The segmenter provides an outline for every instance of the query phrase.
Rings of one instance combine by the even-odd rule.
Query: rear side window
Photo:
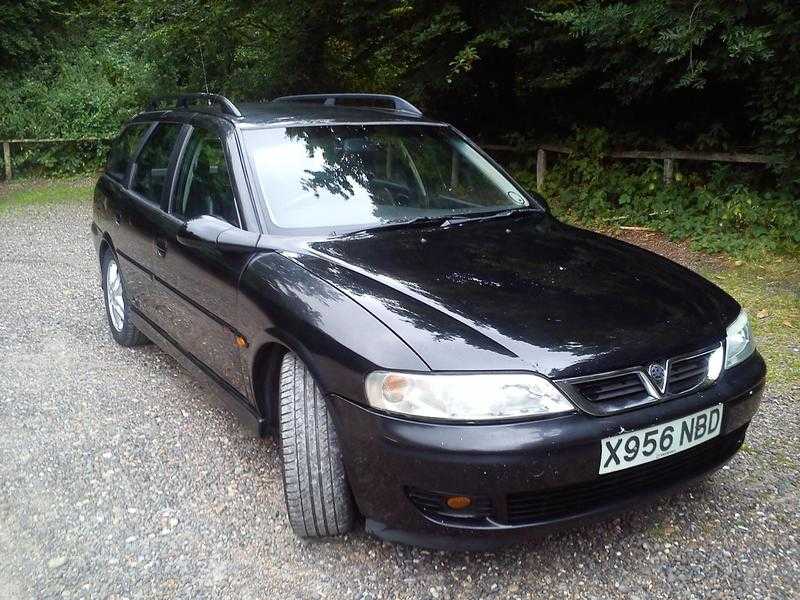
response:
[[[157,204],[160,203],[162,194],[166,181],[171,155],[181,128],[179,124],[161,123],[152,133],[142,149],[136,162],[136,168],[132,183],[132,189],[147,199]]]
[[[128,125],[113,142],[108,157],[106,168],[107,174],[120,181],[124,180],[130,162],[134,152],[147,126],[146,124]]]

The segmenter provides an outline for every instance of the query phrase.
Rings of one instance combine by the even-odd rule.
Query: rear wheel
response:
[[[108,250],[104,253],[101,261],[102,277],[102,286],[108,322],[111,333],[115,341],[119,344],[126,347],[146,344],[149,340],[135,327],[130,317],[130,309],[122,275],[116,257],[112,251]]]
[[[356,513],[351,493],[345,475],[338,438],[324,398],[307,367],[294,353],[290,352],[282,358],[279,385],[280,419],[279,423],[285,497],[290,524],[297,535],[303,537],[326,537],[344,534],[352,529]]]

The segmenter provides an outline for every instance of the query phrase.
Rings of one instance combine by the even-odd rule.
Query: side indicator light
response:
[[[246,339],[246,338],[240,335],[236,335],[234,341],[234,345],[238,348],[242,349],[246,348],[250,345],[249,344]]]
[[[446,499],[446,503],[448,507],[454,510],[462,510],[467,508],[471,506],[472,502],[471,498],[464,496],[451,496]]]

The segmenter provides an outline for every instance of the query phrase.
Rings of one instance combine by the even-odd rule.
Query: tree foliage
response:
[[[273,0],[264,4],[247,0],[24,0],[0,10],[0,137],[109,134],[151,96],[186,90],[222,91],[238,100],[262,99],[293,92],[365,90],[398,93],[481,138],[494,141],[518,132],[539,139],[564,139],[578,127],[606,127],[617,145],[632,146],[762,150],[774,157],[774,168],[784,183],[800,182],[800,160],[796,140],[800,117],[800,4],[793,0]]]

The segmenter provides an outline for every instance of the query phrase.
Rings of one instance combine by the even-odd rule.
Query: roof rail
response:
[[[229,99],[224,96],[219,94],[201,93],[191,93],[187,94],[156,97],[150,100],[147,106],[147,110],[157,110],[160,103],[170,100],[175,100],[175,108],[188,110],[190,104],[205,103],[208,107],[218,106],[221,112],[236,117],[242,117],[241,113],[237,107]]]
[[[275,98],[273,102],[298,102],[320,104],[327,106],[342,106],[395,111],[416,116],[422,116],[422,112],[410,103],[402,98],[392,95],[357,93],[331,93],[329,94],[311,94],[286,96]]]

